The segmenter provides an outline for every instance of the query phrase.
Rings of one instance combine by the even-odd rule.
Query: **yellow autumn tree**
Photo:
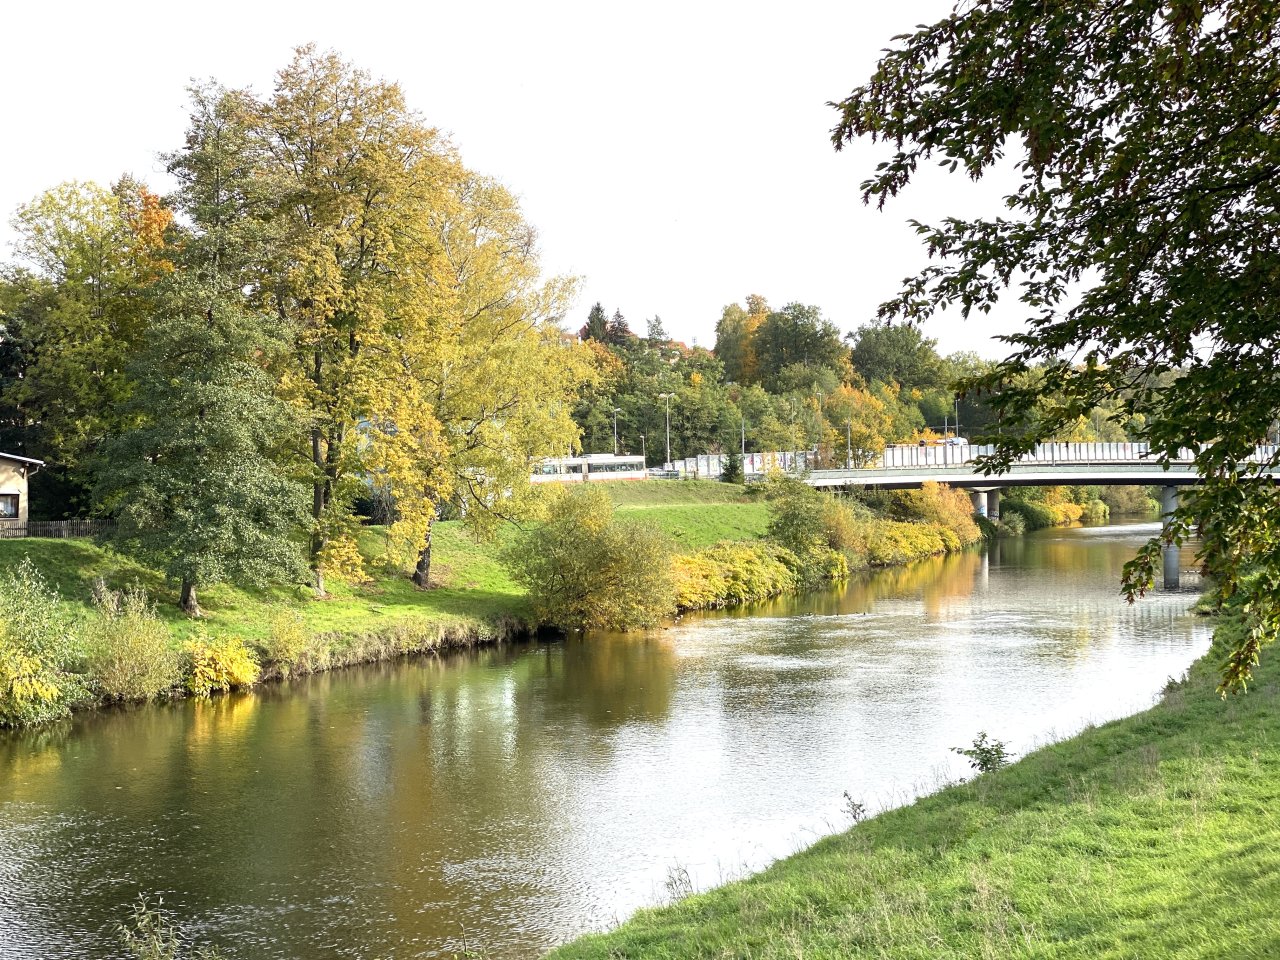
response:
[[[429,586],[432,552],[431,524],[446,499],[458,506],[466,524],[481,536],[492,532],[499,522],[527,515],[531,463],[576,447],[579,432],[570,414],[579,389],[594,375],[589,350],[566,339],[558,325],[571,299],[575,282],[564,278],[541,279],[534,229],[525,221],[513,196],[496,181],[473,173],[455,161],[450,167],[447,188],[427,213],[430,234],[440,253],[433,267],[436,312],[432,323],[417,326],[418,336],[404,338],[405,374],[402,389],[438,427],[434,444],[418,443],[416,460],[408,459],[386,473],[395,491],[398,519],[390,529],[392,544],[412,548],[415,555],[414,583]]]

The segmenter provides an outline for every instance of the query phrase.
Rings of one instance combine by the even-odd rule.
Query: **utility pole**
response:
[[[617,416],[621,409],[615,407],[613,410],[613,450],[614,456],[618,456]]]
[[[642,458],[645,462],[645,466],[647,469],[647,457],[646,440],[644,434],[640,434],[640,438],[642,443]]]
[[[744,458],[746,453],[745,444],[745,417],[743,417],[741,423],[741,453]]]
[[[846,423],[846,438],[847,442],[846,465],[846,469],[852,469],[851,436],[851,418]]]
[[[670,399],[675,395],[671,393],[663,393],[658,395],[659,399],[664,399],[666,403],[666,458],[665,469],[669,470],[672,469],[670,438]]]

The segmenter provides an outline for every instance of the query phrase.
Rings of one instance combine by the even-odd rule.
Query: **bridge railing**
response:
[[[1017,462],[1031,464],[1154,463],[1157,459],[1146,443],[1124,442],[1056,442],[1037,445],[1034,451],[1020,457]],[[898,445],[887,447],[875,467],[883,469],[901,469],[960,466],[972,462],[979,457],[994,454],[995,446],[970,444]],[[1277,453],[1277,445],[1259,446],[1249,460],[1256,463],[1270,463]],[[1184,447],[1171,462],[1188,464],[1194,460],[1197,451]]]

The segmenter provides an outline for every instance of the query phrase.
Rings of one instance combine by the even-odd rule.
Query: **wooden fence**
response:
[[[29,521],[24,523],[16,521],[0,521],[0,539],[11,539],[33,537],[65,539],[72,538],[89,538],[106,532],[112,527],[108,521],[96,519],[72,519],[56,521]]]

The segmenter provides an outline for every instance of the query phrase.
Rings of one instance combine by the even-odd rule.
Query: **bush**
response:
[[[794,554],[775,544],[757,543],[723,543],[690,555],[676,557],[673,562],[676,588],[676,604],[681,609],[699,609],[718,608],[763,600],[795,589],[797,582],[796,570],[802,565]]]
[[[59,719],[69,715],[71,706],[88,697],[84,677],[77,670],[83,658],[82,644],[56,590],[48,584],[27,557],[12,572],[0,578],[0,726],[20,726]]]
[[[867,561],[874,565],[893,565],[944,552],[948,549],[947,529],[937,524],[887,520],[875,520],[868,523],[867,542]],[[955,535],[951,533],[952,543]]]
[[[720,480],[727,483],[741,483],[743,479],[743,467],[741,455],[735,452],[731,452],[727,456],[723,465]]]
[[[101,696],[108,700],[146,700],[158,696],[181,681],[179,658],[167,628],[158,618],[144,591],[137,586],[125,591],[109,591],[100,582],[95,589],[94,601],[97,615],[89,628],[87,638],[87,660],[91,681]]]
[[[972,502],[966,492],[933,482],[925,482],[920,490],[906,491],[900,494],[899,509],[905,519],[912,519],[939,525],[951,533],[954,540],[948,537],[948,549],[956,549],[960,546],[975,543],[983,536],[975,520]]]
[[[770,502],[771,517],[766,536],[793,554],[799,564],[793,569],[802,585],[842,579],[848,575],[847,553],[859,555],[867,548],[860,512],[849,504],[812,488],[799,479],[774,474],[766,482],[766,497]]]
[[[129,922],[117,925],[124,946],[133,960],[220,960],[221,955],[209,947],[187,945],[174,925],[161,911],[163,900],[158,900],[157,908],[152,908],[145,896],[141,896],[134,906]]]
[[[1025,530],[1033,530],[1044,529],[1055,525],[1056,521],[1054,512],[1041,503],[1026,500],[1007,498],[1001,504],[1002,519],[1008,524],[1014,516],[1020,518]]]
[[[502,561],[516,581],[527,589],[537,621],[567,629],[630,629],[654,625],[675,611],[671,544],[663,534],[646,526],[615,521],[613,503],[605,491],[589,486],[552,492],[547,503],[547,520],[510,544],[502,553]]]
[[[1100,488],[1099,498],[1109,509],[1111,515],[1147,516],[1160,513],[1159,501],[1150,495],[1151,487],[1139,486],[1118,485]]]
[[[1110,509],[1107,504],[1100,499],[1093,499],[1084,505],[1084,507],[1081,519],[1089,523],[1105,523],[1110,518]]]
[[[214,692],[224,692],[253,685],[259,677],[259,665],[252,653],[240,638],[227,638],[217,641],[202,637],[185,642],[184,647],[184,685],[193,696],[208,697]]]
[[[281,677],[288,678],[296,674],[312,672],[315,668],[314,645],[307,636],[302,618],[296,611],[280,610],[272,617],[268,637],[260,643],[264,663],[273,666]]]

